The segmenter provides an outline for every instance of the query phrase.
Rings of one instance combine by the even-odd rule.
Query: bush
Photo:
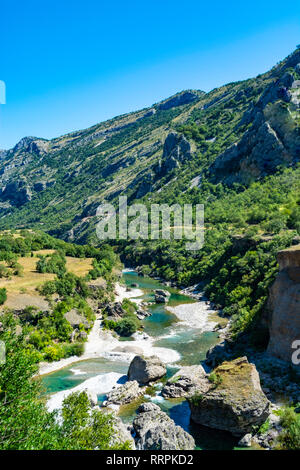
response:
[[[126,337],[130,336],[137,331],[138,327],[138,322],[133,318],[125,318],[119,321],[118,321],[114,329],[120,336]]]
[[[283,410],[281,417],[281,424],[283,428],[283,431],[279,437],[280,445],[282,448],[290,450],[299,450],[300,446],[300,415],[295,412],[293,408],[286,407]]]
[[[7,297],[7,293],[6,288],[0,288],[0,305],[1,305],[6,301]]]
[[[61,276],[66,273],[66,259],[63,253],[59,251],[55,252],[49,256],[44,256],[40,255],[40,259],[37,263],[36,268],[37,272],[42,273],[54,273],[58,275],[59,276]]]

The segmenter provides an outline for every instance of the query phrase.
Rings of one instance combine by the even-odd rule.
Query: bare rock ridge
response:
[[[187,90],[187,91],[180,93],[176,94],[176,95],[169,98],[158,105],[158,109],[165,110],[167,110],[177,106],[179,106],[191,103],[195,101],[199,98],[199,94],[195,91]],[[199,93],[203,94],[203,91]]]
[[[300,160],[300,129],[297,123],[297,116],[299,116],[299,95],[300,81],[295,79],[299,74],[300,52],[298,50],[285,65],[280,77],[273,79],[256,104],[252,104],[242,118],[240,124],[248,127],[240,141],[235,143],[218,156],[211,166],[209,171],[211,179],[215,182],[222,181],[230,186],[235,182],[246,184],[255,179],[273,172],[281,164],[287,165],[292,164]],[[292,73],[286,70],[292,68]]]
[[[268,319],[270,339],[267,351],[270,354],[283,360],[291,362],[293,351],[293,342],[300,339],[300,245],[296,245],[284,250],[278,252],[279,273],[270,291],[268,302]]]

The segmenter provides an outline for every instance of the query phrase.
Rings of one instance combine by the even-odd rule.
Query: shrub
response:
[[[7,297],[7,293],[6,288],[0,288],[0,305],[1,305],[6,301]]]
[[[293,408],[286,407],[283,410],[281,417],[281,424],[283,428],[283,431],[279,437],[280,446],[285,449],[292,450],[299,450],[300,446],[300,415],[295,412]]]
[[[117,333],[121,336],[127,337],[130,336],[137,331],[138,327],[138,322],[133,319],[135,318],[123,318],[122,320],[118,321],[114,329]]]

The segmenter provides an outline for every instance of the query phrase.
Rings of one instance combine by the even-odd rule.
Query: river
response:
[[[175,352],[175,362],[167,362],[167,375],[172,376],[180,366],[198,364],[205,359],[206,351],[218,341],[216,332],[210,331],[213,325],[209,313],[208,307],[203,300],[200,304],[189,297],[181,294],[177,289],[167,287],[158,281],[148,277],[139,277],[135,271],[125,271],[122,278],[128,287],[135,283],[143,292],[142,299],[153,303],[148,307],[152,314],[143,321],[144,332],[154,339],[153,346],[167,348],[166,352]],[[128,362],[121,360],[104,357],[77,362],[50,374],[43,376],[42,380],[47,394],[53,394],[76,387],[89,379],[100,377],[104,392],[97,395],[100,404],[103,400],[111,379],[117,380],[118,383],[123,383],[128,369]],[[160,387],[158,383],[156,395],[148,398],[159,405],[176,423],[181,426],[195,438],[197,449],[233,449],[237,443],[237,439],[226,433],[206,428],[190,423],[190,413],[187,401],[179,399],[165,400],[160,393]],[[182,321],[178,321],[177,316],[164,305],[155,303],[153,290],[158,288],[167,290],[172,294],[167,305],[173,309],[183,308],[187,304],[195,303],[195,307],[200,307],[199,322],[200,328],[195,328],[191,316],[187,313]],[[125,422],[131,422],[136,413],[137,403],[123,407],[119,415]],[[126,347],[126,340],[133,344],[132,338],[120,340]]]

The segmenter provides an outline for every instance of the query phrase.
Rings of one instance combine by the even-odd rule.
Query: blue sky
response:
[[[0,35],[1,43],[0,79],[6,82],[6,105],[0,105],[0,148],[10,148],[22,137],[28,135],[50,138],[78,129],[84,128],[111,117],[148,106],[183,89],[195,88],[207,91],[222,84],[251,77],[267,70],[295,49],[300,40],[300,2],[287,3],[265,0],[247,2],[237,1],[158,0],[122,1],[66,0],[38,1],[21,1],[2,2]]]

